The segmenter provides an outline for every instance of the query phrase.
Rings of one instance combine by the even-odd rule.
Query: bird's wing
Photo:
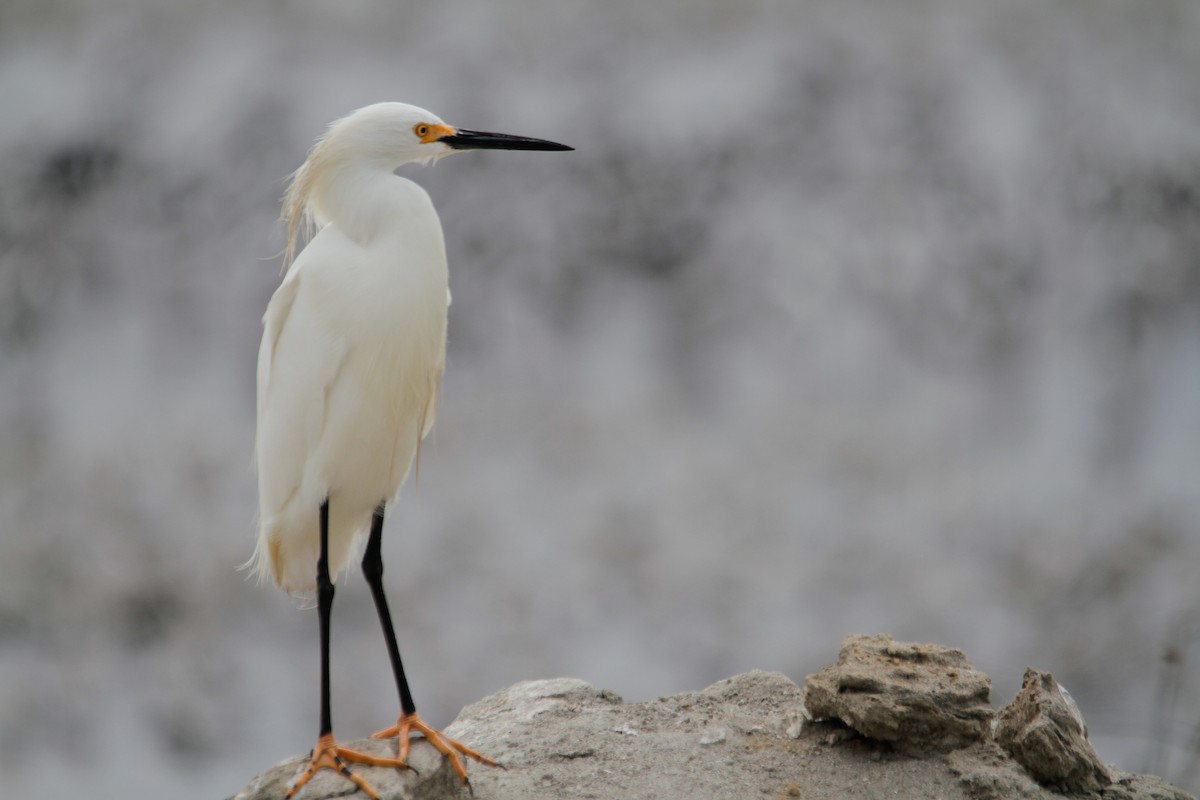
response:
[[[274,352],[281,332],[294,302],[299,285],[299,272],[293,269],[287,275],[272,297],[263,318],[264,333],[260,346],[257,370],[257,426],[261,430],[264,418],[265,402],[274,360]]]
[[[264,334],[260,348],[257,377],[258,400],[256,449],[259,483],[260,515],[266,520],[281,511],[301,488],[306,465],[319,443],[325,424],[325,405],[328,388],[333,384],[346,358],[346,347],[343,338],[326,325],[310,280],[306,281],[306,267],[319,250],[315,238],[297,260],[271,299],[264,317]],[[311,497],[314,506],[321,500]]]

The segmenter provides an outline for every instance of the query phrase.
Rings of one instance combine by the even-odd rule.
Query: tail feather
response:
[[[312,523],[284,525],[277,519],[261,523],[255,551],[240,568],[261,585],[269,576],[274,584],[295,596],[311,599],[316,589],[316,574],[319,551],[319,532],[316,513],[312,513]],[[331,520],[329,564],[331,574],[335,581],[345,572],[353,561],[360,541],[367,531],[366,520]]]

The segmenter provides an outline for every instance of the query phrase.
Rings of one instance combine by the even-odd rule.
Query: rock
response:
[[[932,751],[945,752],[977,743],[988,736],[993,713],[989,700],[991,678],[975,669],[962,651],[937,645],[894,642],[889,635],[849,636],[843,641],[837,662],[806,679],[805,702],[810,714],[817,720],[837,719],[865,737],[891,743],[899,752],[917,756]]]
[[[384,800],[455,800],[466,797],[461,783],[446,759],[429,744],[417,739],[411,747],[408,762],[414,770],[408,771],[369,767],[352,763],[353,770],[365,778]],[[229,800],[283,800],[290,783],[308,762],[309,753],[289,758],[252,780],[248,786]],[[297,800],[314,800],[344,796],[355,788],[345,778],[323,769],[297,794]],[[372,739],[363,739],[343,744],[362,752],[385,757],[396,757],[395,743]],[[353,793],[354,797],[366,799],[362,793]]]
[[[836,720],[814,722],[803,707],[803,690],[781,673],[754,671],[721,681],[703,690],[633,704],[575,678],[522,682],[466,707],[446,732],[502,762],[505,770],[470,764],[474,800],[557,800],[564,797],[740,800],[744,798],[834,800],[850,797],[886,797],[892,800],[1059,800],[1060,796],[1041,786],[993,740],[975,741],[945,754],[932,747],[916,757],[899,753],[893,741],[861,737]],[[355,766],[386,800],[470,800],[472,796],[433,749],[419,740],[413,744],[411,763],[420,773]],[[959,670],[970,683],[988,685],[956,651],[925,645],[884,644],[880,637],[854,637],[878,652],[891,648],[903,669]],[[1155,778],[1115,773],[1116,782],[1091,797],[1105,800],[1196,800]],[[279,800],[307,757],[296,757],[266,771],[237,796],[237,800]],[[365,797],[339,776],[322,772],[303,789],[296,800]],[[396,743],[362,740],[345,743],[354,748],[394,756]],[[943,688],[933,693],[931,703],[962,700]],[[886,704],[908,720],[912,703]],[[882,729],[903,729],[902,721],[879,721]],[[929,654],[923,665],[917,653]]]
[[[1030,668],[1025,672],[1022,688],[1012,702],[1000,711],[995,733],[996,741],[1041,784],[1070,793],[1094,792],[1112,784],[1112,776],[1087,738],[1085,724],[1076,704],[1049,673]]]

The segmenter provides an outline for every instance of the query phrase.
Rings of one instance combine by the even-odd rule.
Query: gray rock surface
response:
[[[703,690],[632,704],[575,678],[521,682],[465,708],[446,732],[504,763],[504,770],[471,764],[474,800],[548,800],[562,798],[726,799],[745,798],[832,800],[851,797],[899,800],[1000,800],[1007,797],[1046,800],[1062,796],[1040,785],[989,736],[962,735],[962,745],[948,752],[905,744],[903,724],[880,727],[894,737],[886,741],[862,736],[838,720],[814,721],[804,710],[802,689],[781,673],[754,671],[718,682]],[[418,740],[409,759],[419,774],[388,769],[358,768],[386,800],[440,800],[471,798],[436,751]],[[1084,796],[1113,800],[1196,800],[1156,778],[1114,772],[1112,785]],[[307,758],[298,755],[256,777],[235,800],[278,800]],[[300,793],[299,800],[323,800],[334,797],[364,797],[338,775],[321,773]],[[895,645],[898,664],[922,666],[914,653],[929,652],[924,667],[940,671],[959,661],[944,649],[921,645]],[[964,684],[977,687],[963,693],[964,708],[988,678],[967,666],[961,666]],[[377,754],[394,754],[395,743],[366,740],[347,743]],[[935,682],[912,682],[929,687],[929,705],[957,696]],[[879,648],[878,637],[861,637],[862,653]],[[971,710],[962,729],[973,731],[979,711]],[[920,742],[930,742],[927,728],[912,729]],[[905,714],[917,701],[890,705]]]
[[[1087,738],[1086,728],[1078,708],[1050,673],[1029,668],[1025,673],[1022,688],[1014,700],[1000,711],[995,733],[996,742],[1017,761],[1041,784],[1072,793],[1094,792],[1113,783],[1112,776]]]
[[[836,663],[807,678],[805,700],[809,713],[817,720],[838,719],[864,737],[893,743],[900,752],[918,756],[928,751],[949,751],[987,738],[994,713],[989,701],[991,682],[987,674],[975,669],[962,651],[937,645],[895,642],[887,633],[870,636],[850,636],[844,640]]]

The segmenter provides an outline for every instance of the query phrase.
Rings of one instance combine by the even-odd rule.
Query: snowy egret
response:
[[[256,449],[260,511],[257,549],[249,564],[261,579],[268,574],[288,592],[316,593],[320,633],[320,732],[308,766],[288,789],[290,798],[320,769],[335,769],[374,799],[377,793],[347,766],[347,761],[405,769],[411,734],[418,731],[450,760],[461,780],[468,781],[462,755],[493,766],[496,762],[426,724],[418,714],[407,683],[382,583],[381,537],[385,514],[419,455],[419,444],[432,427],[444,362],[449,291],[443,234],[437,214],[425,190],[394,172],[403,163],[427,162],[467,149],[570,150],[574,148],[544,140],[451,127],[429,111],[406,104],[382,103],[365,107],[332,124],[292,179],[281,214],[288,226],[287,273],[268,304],[258,362]],[[361,566],[378,611],[399,694],[400,712],[397,724],[374,735],[381,738],[398,737],[398,758],[381,758],[340,747],[333,736],[330,710],[329,631],[334,588],[331,576],[342,571],[362,534],[368,538]],[[315,225],[318,231],[295,257],[300,232]]]

